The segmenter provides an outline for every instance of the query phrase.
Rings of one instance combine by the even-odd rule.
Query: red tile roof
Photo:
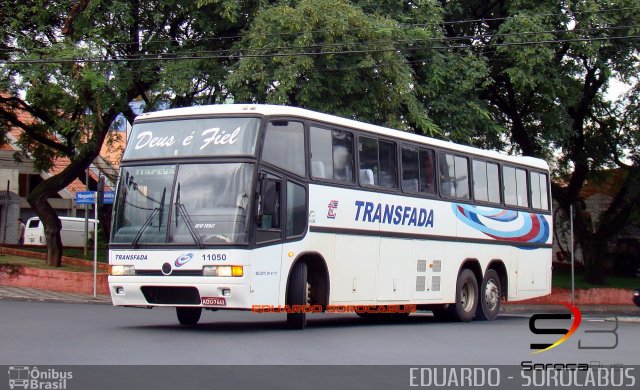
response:
[[[125,133],[113,132],[107,136],[112,142],[105,142],[99,155],[107,162],[117,169],[126,143],[126,137]],[[19,140],[23,133],[23,130],[13,125],[9,130],[7,135],[9,139],[9,142],[0,146],[0,150],[15,151],[20,150],[15,143]],[[42,174],[45,176],[52,176],[57,174],[64,170],[70,163],[70,159],[66,157],[58,157],[54,159],[53,167],[49,171]],[[24,110],[14,108],[14,112],[19,120],[24,123],[29,124],[33,123],[37,120],[31,114]],[[86,190],[86,186],[80,180],[76,179],[65,188],[73,195],[77,192]],[[0,96],[4,98],[10,97],[10,95],[0,92]],[[97,181],[96,175],[90,171],[90,176]]]

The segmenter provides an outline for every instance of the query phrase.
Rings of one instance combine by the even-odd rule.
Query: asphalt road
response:
[[[371,323],[350,314],[311,314],[307,329],[298,332],[286,329],[284,314],[264,314],[232,311],[204,312],[199,325],[191,328],[178,325],[174,309],[158,308],[151,310],[116,307],[101,305],[0,301],[0,364],[59,365],[164,365],[449,365],[520,365],[522,361],[590,363],[640,365],[640,323],[619,322],[616,330],[614,321],[584,316],[578,329],[566,342],[551,350],[531,355],[530,343],[553,342],[559,338],[555,335],[535,335],[529,330],[529,315],[502,315],[494,322],[449,323],[436,321],[430,314],[415,314],[404,320],[392,323]],[[540,328],[570,328],[571,320],[553,321],[537,322]],[[610,349],[584,349],[584,347],[614,347]]]

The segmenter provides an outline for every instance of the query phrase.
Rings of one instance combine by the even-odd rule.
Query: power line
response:
[[[471,23],[475,23],[510,20],[523,15],[518,14],[512,16],[489,18],[474,19],[410,24],[401,24],[397,27],[404,29],[420,27],[430,27]],[[578,11],[574,12],[568,11],[564,13],[529,13],[525,16],[541,17],[558,16],[567,17],[573,15],[592,14],[599,13],[640,10],[640,7],[626,7],[622,8],[616,8],[600,10],[584,11]],[[177,39],[165,39],[149,40],[143,44],[157,43],[178,42],[188,42],[219,41],[230,40],[234,41],[244,37],[244,35],[231,35],[233,36],[211,37],[179,40]],[[271,37],[295,35],[323,33],[334,31],[329,29],[316,29],[316,30],[297,32],[288,32],[261,34],[262,37]],[[127,41],[129,42],[111,42],[112,45],[138,45],[142,42]],[[350,28],[349,31],[358,31],[372,28],[370,27],[361,27],[359,28]]]
[[[134,57],[102,58],[59,58],[24,60],[8,60],[3,62],[7,64],[54,64],[77,63],[109,63],[132,62],[169,61],[201,60],[218,59],[230,59],[288,57],[314,56],[353,54],[365,54],[400,51],[441,50],[445,50],[465,48],[470,49],[478,49],[515,46],[541,45],[576,42],[590,42],[640,39],[640,35],[629,35],[625,36],[617,36],[586,38],[574,38],[550,40],[492,43],[485,43],[441,46],[421,47],[398,47],[374,49],[342,50],[311,52],[301,52],[258,54],[245,53],[241,54],[212,54],[217,52],[208,53],[204,55],[181,55],[161,54],[157,55],[149,54]]]
[[[497,38],[506,38],[519,36],[553,34],[572,34],[577,32],[619,30],[635,28],[640,27],[635,25],[587,28],[568,30],[550,30],[523,32],[474,35],[450,37],[438,37],[418,39],[408,39],[365,41],[339,42],[326,44],[322,43],[307,45],[300,45],[267,47],[255,48],[207,50],[191,51],[183,51],[174,53],[183,56],[201,54],[216,54],[223,55],[226,53],[236,54],[244,52],[269,52],[281,50],[306,49],[322,49],[330,47],[340,47],[360,45],[365,46],[371,45],[407,43],[412,44],[428,42],[455,41],[482,40]],[[121,58],[134,58],[153,57],[161,54],[144,54],[124,56]],[[166,55],[172,54],[170,53],[163,53]]]

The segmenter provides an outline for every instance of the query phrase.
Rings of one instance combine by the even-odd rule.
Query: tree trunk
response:
[[[33,200],[29,197],[28,201],[44,225],[45,236],[47,245],[47,265],[54,267],[60,267],[62,263],[63,248],[60,235],[61,227],[61,222],[55,211],[47,201],[48,194],[44,192],[39,195],[40,196]]]
[[[103,233],[105,242],[109,242],[110,237],[111,219],[113,206],[111,204],[105,205],[98,209],[98,219],[100,223],[101,229]]]
[[[605,285],[604,255],[606,250],[606,240],[592,239],[590,240],[581,240],[580,243],[582,248],[583,258],[585,265],[585,271],[584,278],[586,282],[598,285]]]

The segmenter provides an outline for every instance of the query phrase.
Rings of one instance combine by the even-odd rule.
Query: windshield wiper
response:
[[[131,244],[131,249],[136,248],[137,244],[145,230],[151,225],[154,217],[159,214],[158,232],[160,232],[161,228],[163,215],[164,211],[164,206],[166,191],[166,186],[163,190],[161,201],[159,207],[154,208],[151,214],[140,228]]]
[[[139,230],[132,242],[131,244],[131,248],[134,249],[136,248],[137,244],[145,230],[150,226],[153,219],[160,211],[160,207],[155,207],[149,217],[147,219]]]
[[[192,220],[184,205],[180,203],[180,183],[178,183],[177,188],[177,192],[175,206],[177,216],[180,216],[181,213],[184,219],[187,229],[195,242],[201,250],[204,246],[196,230],[194,229]],[[178,224],[178,218],[176,218],[176,228]]]

